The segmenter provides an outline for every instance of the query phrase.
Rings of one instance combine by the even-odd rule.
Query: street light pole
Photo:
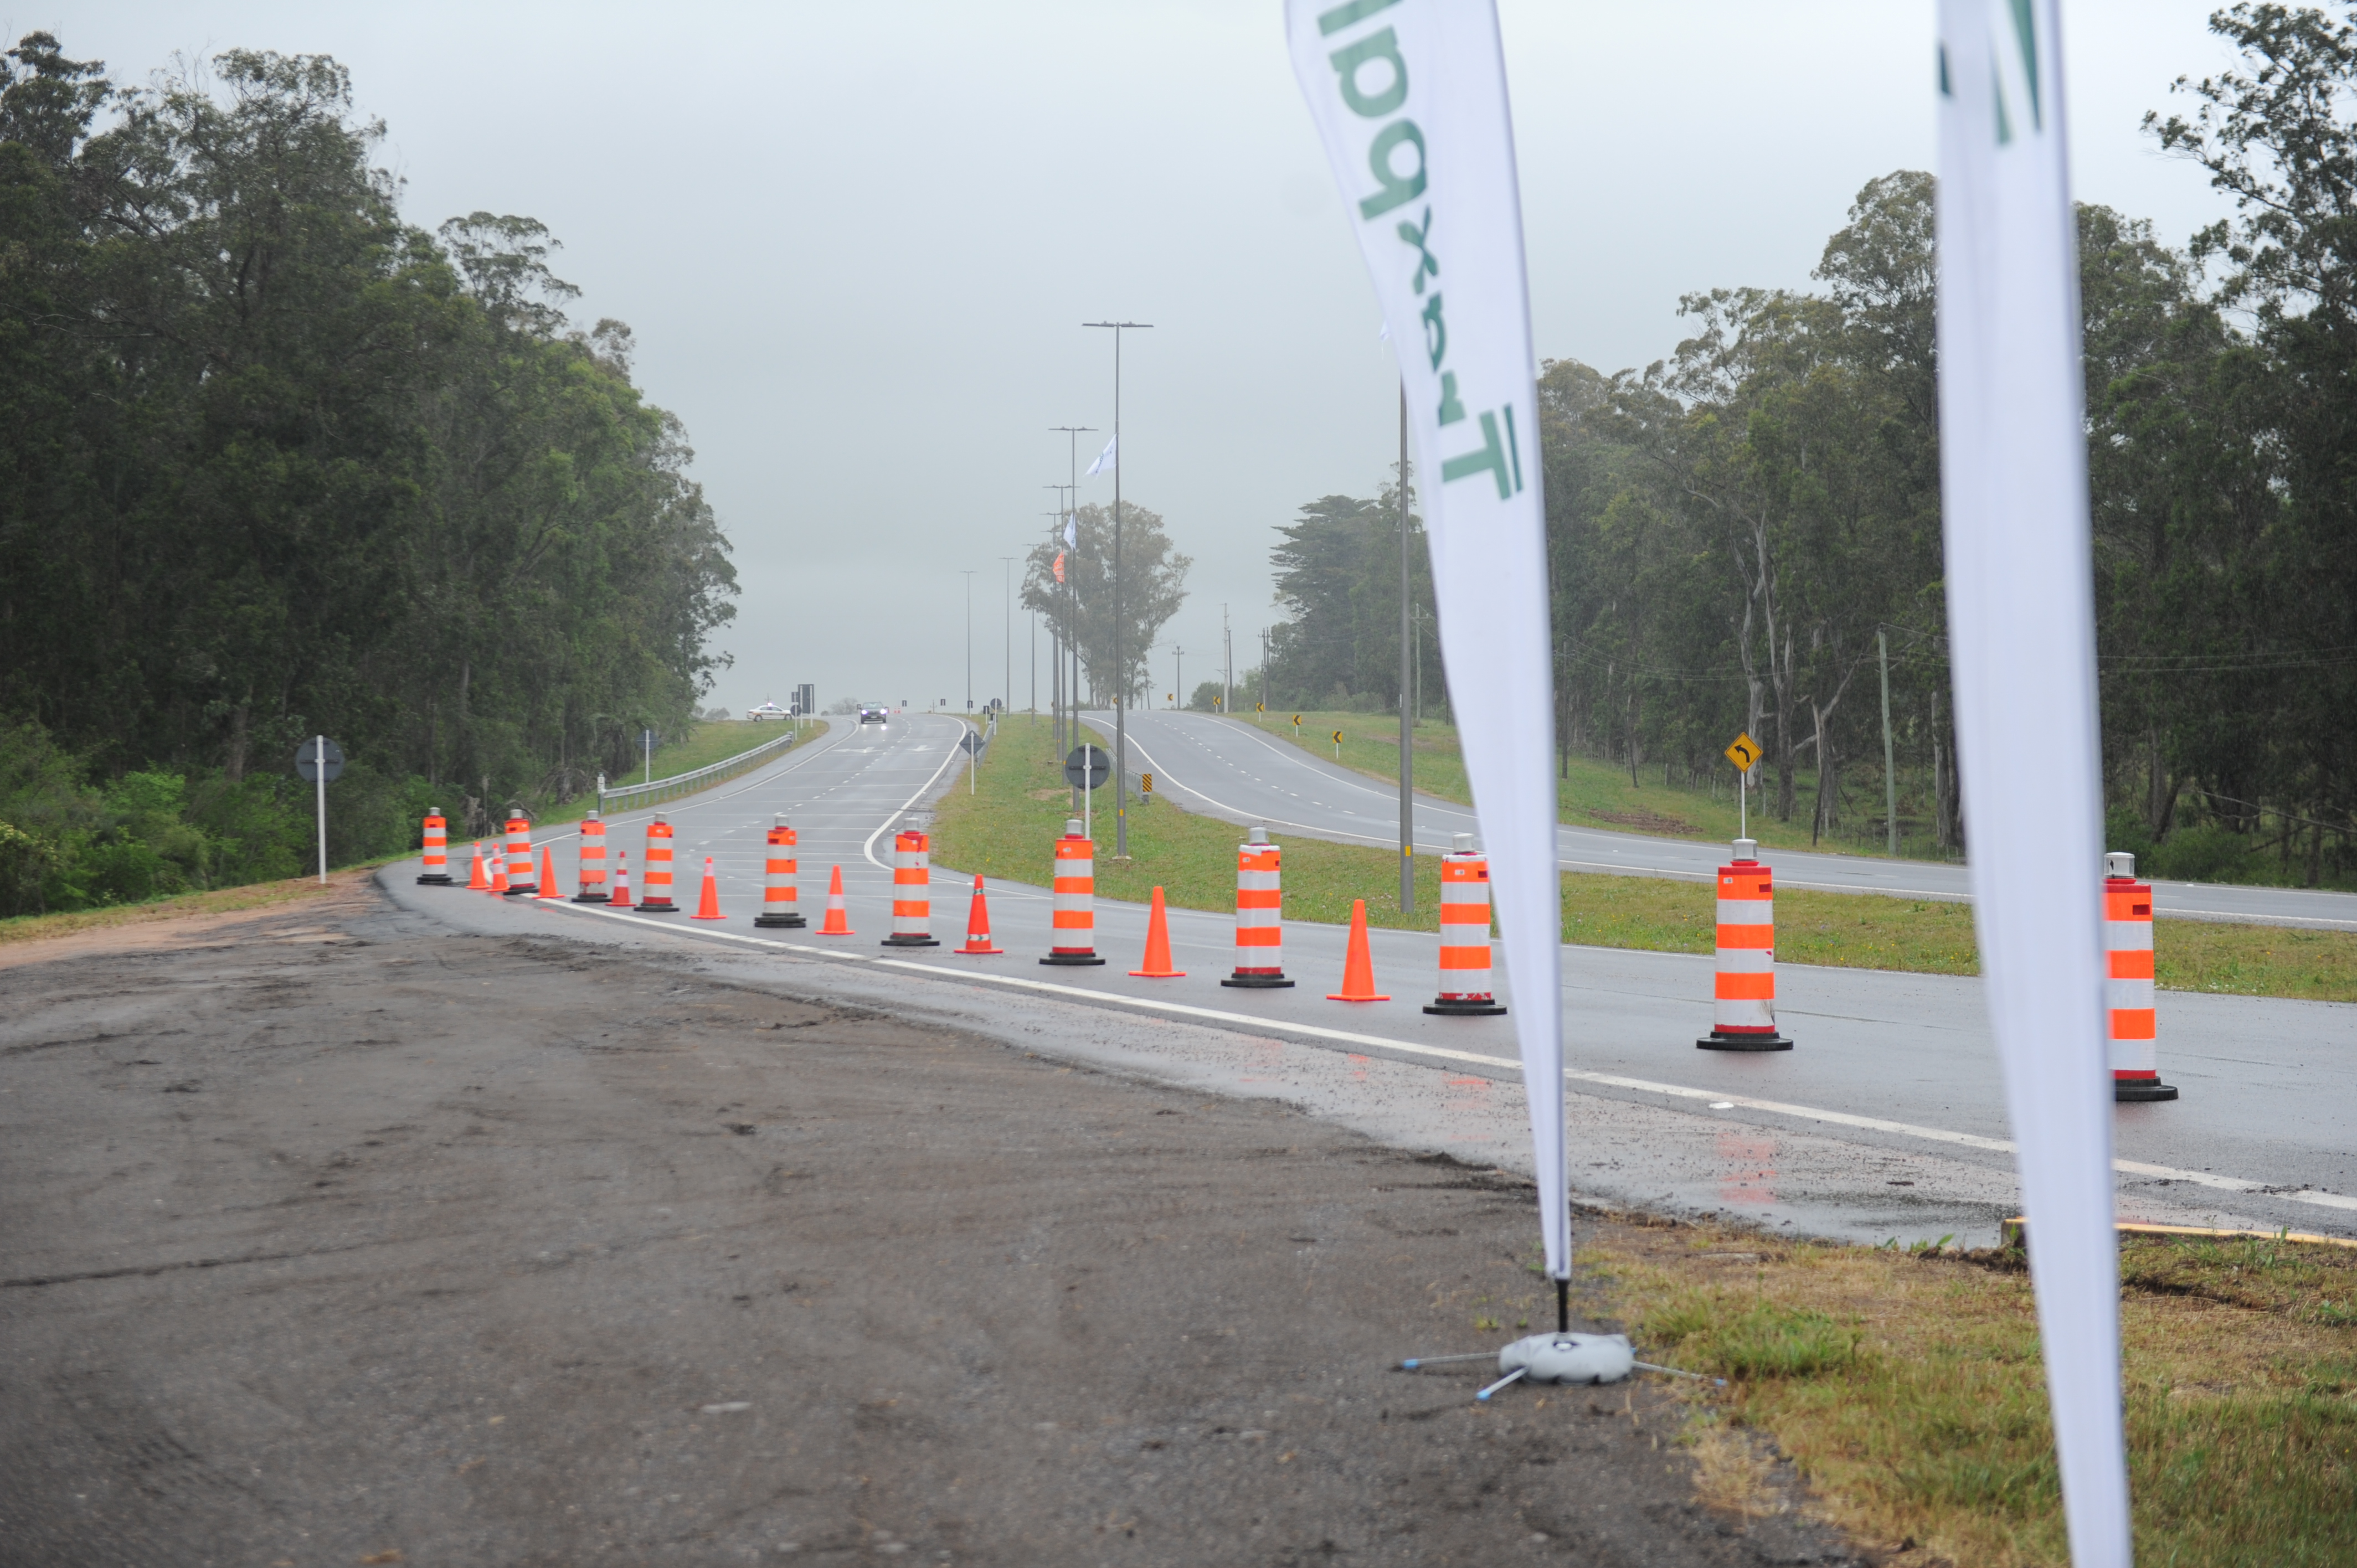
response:
[[[1049,429],[1068,434],[1069,516],[1076,542],[1068,547],[1075,557],[1070,564],[1065,597],[1066,628],[1065,647],[1070,657],[1071,676],[1068,693],[1072,717],[1066,741],[1075,746],[1085,744],[1080,721],[1081,701],[1081,656],[1077,639],[1077,434],[1094,433],[1096,427],[1059,426]]]
[[[1153,324],[1112,321],[1082,324],[1085,327],[1113,329],[1114,333],[1114,425],[1112,433],[1114,454],[1114,550],[1112,566],[1112,658],[1116,728],[1114,769],[1116,828],[1115,859],[1126,859],[1126,771],[1125,743],[1126,671],[1123,660],[1122,628],[1122,515],[1121,498],[1123,457],[1118,446],[1120,432],[1120,355],[1122,332],[1127,329],[1150,329]]]
[[[1005,584],[1005,625],[1004,631],[1005,668],[1003,693],[1001,699],[1002,710],[1011,707],[1011,628],[1012,596],[1012,564],[1015,557],[1002,557]]]
[[[966,648],[965,711],[970,714],[974,711],[972,669],[972,579],[975,573],[970,569],[962,573],[966,578]]]

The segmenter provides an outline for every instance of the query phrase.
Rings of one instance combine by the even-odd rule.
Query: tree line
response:
[[[172,779],[219,838],[251,840],[228,800],[278,790],[301,737],[328,732],[387,793],[381,837],[414,832],[404,818],[426,794],[463,813],[576,793],[597,770],[626,768],[645,729],[683,732],[718,662],[706,639],[733,615],[734,574],[719,523],[693,479],[684,430],[632,385],[630,329],[611,319],[578,329],[563,310],[577,292],[550,270],[555,241],[533,219],[478,212],[426,231],[402,219],[397,179],[375,163],[385,126],[355,117],[349,73],[329,58],[233,50],[131,88],[35,32],[0,60],[0,713],[11,720],[0,770],[0,815],[20,840],[48,845],[49,885],[71,902],[69,848],[124,835],[160,808],[107,809],[129,774]],[[83,783],[65,789],[58,757],[78,758]]]
[[[2191,112],[2145,121],[2158,147],[2204,167],[2236,213],[2173,248],[2147,222],[2092,204],[2077,213],[2109,838],[2170,875],[2341,883],[2357,875],[2357,251],[2346,214],[2357,209],[2357,27],[2314,10],[2241,5],[2211,19],[2243,57],[2237,69],[2177,87]],[[1674,779],[1706,774],[1738,729],[1765,745],[1763,808],[1825,832],[1883,837],[1882,683],[1887,668],[1902,826],[1927,849],[1962,853],[1941,559],[1933,178],[1903,169],[1868,183],[1823,251],[1812,290],[1720,287],[1682,301],[1690,333],[1663,361],[1610,375],[1572,360],[1549,361],[1541,386],[1559,745]],[[1368,501],[1331,496],[1306,505],[1271,553],[1285,608],[1272,688],[1287,703],[1365,693],[1396,705],[1398,566],[1395,491]]]

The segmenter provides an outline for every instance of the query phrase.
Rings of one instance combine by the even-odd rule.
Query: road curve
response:
[[[1144,943],[1145,909],[1103,900],[1096,911],[1101,969],[1046,969],[1050,905],[1040,884],[992,881],[987,886],[998,957],[958,957],[972,877],[942,866],[933,873],[933,950],[890,950],[889,832],[959,781],[958,720],[912,714],[883,726],[851,726],[666,813],[677,832],[680,915],[629,918],[561,903],[414,887],[402,866],[382,879],[399,902],[470,929],[610,940],[700,940],[776,970],[778,983],[958,1014],[1076,1053],[1136,1030],[1203,1029],[1236,1040],[1437,1069],[1437,1083],[1518,1085],[1513,1018],[1431,1018],[1419,1010],[1435,983],[1436,939],[1411,931],[1372,932],[1376,978],[1395,1000],[1356,1006],[1326,1001],[1324,986],[1340,976],[1345,932],[1338,927],[1289,923],[1284,961],[1298,989],[1252,993],[1218,986],[1234,961],[1230,915],[1173,909],[1169,929],[1181,980],[1130,977]],[[1696,1052],[1709,1018],[1710,958],[1566,946],[1560,956],[1570,1093],[1598,1133],[1574,1155],[1574,1185],[1599,1200],[1674,1210],[1730,1209],[1771,1225],[1871,1240],[1956,1235],[1990,1241],[2011,1197],[2011,1149],[1978,981],[1788,964],[1781,970],[1781,1020],[1800,1048],[1773,1058]],[[2357,1231],[2357,1157],[2344,1133],[2357,1108],[2357,1006],[2162,993],[2160,1066],[2185,1094],[2176,1104],[2119,1107],[2115,1125],[2123,1213],[2175,1222]],[[757,929],[765,827],[782,812],[799,828],[805,932]],[[830,870],[841,867],[854,938],[814,935]],[[726,918],[698,925],[686,919],[708,854]],[[639,864],[646,811],[617,817],[609,843]],[[574,885],[568,833],[553,834],[561,885]],[[1236,1079],[1237,1093],[1274,1080],[1255,1071]]]
[[[1180,711],[1153,710],[1130,713],[1127,724],[1133,771],[1153,771],[1157,789],[1191,809],[1246,826],[1257,822],[1318,837],[1393,847],[1398,843],[1397,789],[1332,763],[1233,718]],[[2357,930],[2357,894],[2178,882],[2155,883],[2156,911],[2175,918]],[[1769,853],[1780,884],[1787,887],[1966,901],[1971,894],[1964,865],[1778,849]],[[1558,861],[1564,870],[1710,882],[1727,852],[1718,841],[1666,839],[1565,824],[1558,827]],[[1453,833],[1479,832],[1473,809],[1418,793],[1414,800],[1415,843],[1420,849],[1447,850]],[[1092,725],[1111,736],[1111,714],[1085,714]]]

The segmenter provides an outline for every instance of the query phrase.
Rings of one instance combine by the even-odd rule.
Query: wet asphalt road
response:
[[[0,1558],[13,1564],[249,1565],[866,1563],[1039,1564],[1420,1563],[1736,1564],[1853,1562],[1824,1531],[1705,1512],[1674,1434],[1684,1412],[1658,1388],[1523,1391],[1476,1406],[1473,1372],[1390,1370],[1398,1355],[1492,1343],[1551,1295],[1529,1270],[1531,1192],[1487,1165],[1400,1151],[1285,1103],[1119,1073],[827,994],[827,967],[794,966],[792,995],[715,976],[705,949],[662,933],[613,944],[465,933],[356,886],[341,897],[255,916],[144,927],[8,950],[0,979]]]

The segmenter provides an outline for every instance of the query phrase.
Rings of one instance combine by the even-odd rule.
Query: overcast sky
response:
[[[690,429],[701,478],[732,540],[743,591],[715,700],[739,709],[812,681],[823,700],[965,701],[967,578],[973,577],[974,699],[1004,694],[1004,565],[1042,535],[1069,463],[1060,424],[1113,424],[1113,335],[1080,324],[1115,317],[1155,324],[1124,336],[1123,494],[1160,512],[1194,570],[1154,664],[1157,702],[1182,643],[1189,684],[1213,671],[1225,604],[1242,669],[1273,615],[1267,548],[1300,503],[1328,493],[1373,494],[1396,452],[1395,388],[1369,285],[1286,62],[1276,0],[1002,0],[996,4],[274,4],[254,0],[88,0],[18,12],[8,35],[41,27],[135,82],[171,58],[241,47],[332,55],[350,68],[362,112],[383,118],[410,220],[428,227],[475,209],[538,217],[564,242],[556,270],[584,289],[577,318],[621,317],[637,331],[639,381]],[[1501,0],[1528,235],[1537,354],[1614,369],[1662,358],[1681,337],[1677,296],[1717,285],[1801,285],[1866,180],[1932,159],[1932,0]],[[2178,75],[2215,71],[2227,57],[2185,0],[2063,0],[2076,195],[2151,219],[2173,243],[2224,210],[2198,171],[2157,156],[2137,124]],[[1013,703],[1030,700],[1029,629],[1015,616]],[[1110,500],[1104,478],[1082,481],[1083,502]]]

